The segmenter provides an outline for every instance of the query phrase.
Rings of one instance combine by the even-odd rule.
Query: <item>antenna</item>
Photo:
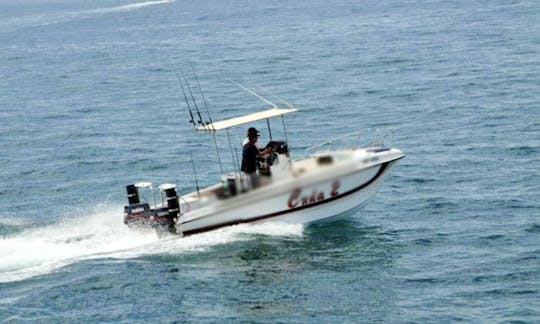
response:
[[[253,95],[258,98],[267,103],[271,105],[272,107],[277,108],[277,106],[273,103],[267,99],[256,93],[253,90],[249,89],[246,87],[237,82],[230,79],[228,79],[228,81],[236,85],[242,89]]]
[[[268,90],[257,85],[255,85],[256,88],[261,90],[265,92],[273,97],[277,99],[286,105],[290,108],[293,109],[297,109],[292,104],[278,96],[274,94]]]

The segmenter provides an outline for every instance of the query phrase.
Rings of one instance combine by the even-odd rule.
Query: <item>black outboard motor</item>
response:
[[[124,223],[131,227],[143,227],[147,225],[149,221],[152,214],[150,208],[149,204],[140,202],[139,194],[138,189],[135,185],[131,184],[126,187],[128,199],[128,206],[124,206]]]
[[[140,203],[139,195],[137,187],[135,185],[131,184],[131,185],[126,186],[127,193],[129,205],[138,204]]]
[[[176,232],[175,227],[175,222],[178,217],[180,212],[178,199],[176,191],[174,187],[170,187],[165,189],[164,190],[166,196],[168,211],[169,226],[168,228],[169,232],[174,233]]]

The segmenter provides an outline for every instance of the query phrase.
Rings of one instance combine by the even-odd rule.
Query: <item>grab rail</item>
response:
[[[395,133],[396,129],[397,128],[388,128],[383,130],[382,133],[380,129],[376,129],[376,134],[373,141],[368,144],[367,147],[379,147],[384,146],[384,141],[385,141],[387,137],[390,137],[389,141],[391,142],[393,134]]]
[[[370,131],[374,131],[375,135],[372,141],[362,147],[380,147],[384,146],[384,142],[387,137],[391,137],[395,132],[397,128],[388,128],[383,130],[367,128],[367,129],[360,130],[355,132],[342,135],[323,142],[309,147],[305,149],[305,156],[311,155],[314,151],[319,149],[325,146],[328,146],[328,151],[335,142],[345,139],[355,137],[355,139],[351,141],[352,145],[349,147],[352,149],[358,148],[360,139],[363,134]]]

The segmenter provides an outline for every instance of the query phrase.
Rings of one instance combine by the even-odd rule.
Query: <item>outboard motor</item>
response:
[[[129,205],[139,204],[140,202],[138,190],[136,186],[132,184],[127,186],[126,187]]]
[[[137,186],[133,184],[126,186],[128,201],[128,206],[124,206],[124,223],[131,227],[144,227],[148,223],[151,216],[151,212],[149,204],[140,202],[139,193]]]
[[[175,221],[178,217],[180,212],[178,199],[176,191],[173,185],[170,187],[162,189],[165,193],[167,202],[168,211],[169,227],[169,232],[174,233],[175,231]]]

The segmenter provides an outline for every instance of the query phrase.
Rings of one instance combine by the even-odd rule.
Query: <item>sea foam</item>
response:
[[[171,236],[160,238],[152,231],[141,232],[129,229],[122,221],[121,206],[98,207],[87,216],[70,219],[48,226],[33,228],[11,236],[0,238],[0,282],[7,282],[23,280],[36,276],[51,273],[61,268],[82,260],[105,258],[124,259],[156,254],[179,254],[189,252],[204,251],[213,246],[238,241],[249,240],[253,235],[290,236],[301,237],[303,232],[302,225],[281,224],[277,223],[245,224],[223,228],[218,230],[187,237]]]

